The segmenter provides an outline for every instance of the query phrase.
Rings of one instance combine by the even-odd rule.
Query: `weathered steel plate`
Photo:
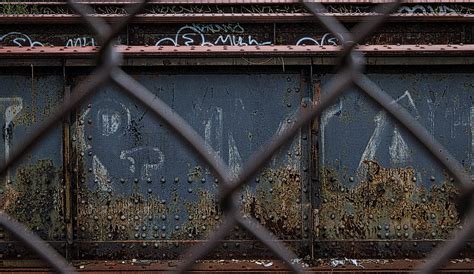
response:
[[[0,209],[8,213],[32,230],[43,239],[47,241],[64,241],[66,236],[64,214],[64,204],[62,148],[62,127],[60,123],[46,138],[38,143],[33,151],[25,155],[21,164],[10,170],[6,176],[0,180]],[[5,160],[27,135],[32,133],[38,124],[48,118],[61,100],[63,91],[63,81],[60,71],[48,69],[48,72],[32,67],[24,70],[4,71],[0,74],[0,124],[2,128],[2,135],[0,149],[0,164],[3,164]],[[22,247],[2,231],[0,235],[0,244],[2,257],[23,256]]]
[[[334,241],[319,250],[330,257],[341,253],[339,241],[352,242],[353,256],[408,256],[408,251],[418,251],[418,257],[430,248],[422,248],[422,242],[449,238],[449,233],[461,226],[459,211],[455,203],[457,192],[452,178],[409,133],[394,122],[391,116],[360,92],[351,91],[342,96],[321,118],[319,147],[320,151],[320,198],[316,203],[314,213],[316,239]],[[463,164],[467,171],[473,171],[474,165],[473,149],[474,113],[474,84],[471,73],[414,73],[407,74],[369,74],[368,76],[405,108],[442,144]],[[330,74],[322,77],[323,83],[330,79]]]
[[[77,238],[80,246],[90,246],[93,242],[97,243],[95,250],[84,250],[80,252],[84,256],[106,257],[112,255],[107,251],[118,247],[117,243],[123,243],[119,257],[136,256],[136,249],[130,247],[141,245],[145,257],[174,257],[175,251],[195,241],[205,239],[207,235],[221,220],[221,212],[217,204],[215,195],[219,184],[208,170],[165,127],[142,106],[111,88],[105,88],[83,107],[77,117],[76,145],[79,159],[79,172],[77,216]],[[285,129],[294,122],[293,117],[307,89],[299,73],[268,73],[248,74],[234,73],[218,74],[214,73],[202,74],[145,74],[138,72],[133,76],[182,116],[229,165],[234,175],[241,169],[246,159],[269,139],[272,135]],[[282,240],[302,241],[304,229],[308,230],[308,213],[303,214],[303,204],[307,202],[306,180],[307,162],[301,148],[307,144],[299,135],[286,150],[274,157],[270,165],[241,192],[242,212],[254,216]],[[247,248],[253,244],[252,238],[241,230],[235,229],[227,239],[233,242],[222,247],[253,253],[260,248]],[[161,248],[163,252],[150,252],[147,247]],[[85,241],[91,244],[80,245]]]

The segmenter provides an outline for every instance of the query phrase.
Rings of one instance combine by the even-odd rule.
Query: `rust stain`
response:
[[[429,189],[417,184],[416,173],[412,167],[400,168],[386,168],[373,161],[365,161],[368,171],[368,177],[353,188],[347,188],[338,181],[335,172],[327,168],[323,170],[320,208],[314,210],[313,215],[315,233],[317,237],[328,239],[428,239],[435,239],[446,238],[449,232],[459,226],[460,222],[458,212],[455,205],[455,200],[458,193],[453,184],[447,178],[443,184],[433,186]]]
[[[179,234],[185,234],[184,237],[191,238],[206,238],[209,233],[220,223],[221,218],[221,214],[222,214],[220,210],[214,194],[207,192],[209,191],[199,190],[197,194],[198,200],[196,203],[186,202],[185,205],[187,212],[188,220],[182,227]]]
[[[135,193],[125,197],[112,196],[108,194],[99,191],[93,192],[82,191],[78,208],[78,228],[80,231],[80,238],[91,240],[105,241],[110,240],[124,240],[133,239],[156,238],[160,237],[159,233],[161,228],[150,226],[151,221],[161,220],[165,218],[169,218],[170,208],[158,197],[148,197]]]
[[[242,206],[243,212],[247,215],[253,216],[258,219],[261,223],[277,235],[290,236],[300,233],[302,221],[301,190],[301,176],[298,170],[290,167],[285,167],[277,169],[265,169],[258,180],[258,184],[254,195],[248,187],[243,193]]]
[[[5,185],[4,192],[0,201],[0,208],[12,216],[45,239],[52,240],[59,240],[64,239],[65,235],[63,199],[63,189],[59,186],[62,176],[62,168],[56,168],[51,160],[40,160],[33,164],[25,165],[17,168],[15,176],[13,180]]]
[[[203,168],[200,166],[196,166],[188,170],[188,175],[187,173],[188,179],[188,180],[199,181],[203,176]]]

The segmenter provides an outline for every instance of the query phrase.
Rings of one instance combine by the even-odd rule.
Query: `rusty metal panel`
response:
[[[60,124],[50,132],[49,137],[40,142],[32,152],[25,155],[23,161],[18,165],[10,170],[0,181],[0,208],[14,217],[36,233],[44,240],[52,242],[61,242],[65,240],[63,180],[62,137],[62,128]],[[24,70],[4,70],[0,75],[0,124],[2,128],[2,135],[0,149],[0,161],[2,165],[12,152],[37,125],[46,119],[57,106],[62,97],[63,87],[63,80],[59,69],[48,69],[48,72],[32,67]],[[1,256],[5,258],[12,257],[21,257],[25,255],[23,248],[17,242],[2,231],[0,239]]]
[[[194,156],[158,121],[142,106],[111,88],[105,88],[81,108],[76,120],[74,140],[78,158],[77,244],[82,258],[133,258],[139,254],[144,258],[172,258],[186,246],[207,238],[208,232],[221,222],[221,208],[217,205],[215,194],[219,185],[207,168]],[[234,173],[238,172],[247,158],[276,132],[280,132],[294,123],[295,111],[299,106],[306,91],[306,84],[299,73],[256,73],[248,74],[234,73],[158,74],[137,72],[134,77],[170,106],[194,127],[230,166]],[[306,134],[297,137],[288,148],[275,156],[271,164],[241,192],[242,210],[247,214],[254,216],[280,238],[298,246],[309,246],[309,210],[307,184],[307,162],[305,148],[307,138]],[[236,229],[215,256],[227,256],[244,257],[267,252],[242,230]],[[96,248],[90,249],[92,242]]]
[[[337,102],[321,116],[319,148],[321,198],[317,201],[314,213],[316,238],[325,241],[318,251],[329,256],[339,255],[361,257],[415,257],[423,255],[435,246],[439,240],[448,238],[450,232],[461,227],[459,207],[455,202],[458,193],[451,178],[442,166],[432,159],[419,143],[393,120],[386,112],[361,93],[351,91],[340,97]],[[466,170],[473,172],[474,164],[473,149],[474,109],[472,73],[414,73],[374,74],[367,75],[405,108],[464,165]],[[322,83],[327,79],[323,75]]]

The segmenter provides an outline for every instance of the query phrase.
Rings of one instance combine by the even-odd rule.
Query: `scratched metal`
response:
[[[64,241],[65,237],[63,188],[62,163],[62,129],[59,125],[49,133],[49,137],[40,142],[36,149],[27,154],[23,161],[9,170],[0,182],[0,209],[14,217],[25,225],[46,241]],[[0,149],[0,164],[4,164],[5,160],[27,135],[34,131],[38,124],[46,119],[57,106],[61,100],[63,89],[63,80],[59,70],[54,69],[47,72],[33,67],[28,69],[3,71],[0,75],[2,86],[0,90],[0,125],[2,125],[2,135]],[[24,248],[15,241],[11,236],[2,229],[0,236],[0,243],[1,253],[4,258],[21,256],[25,255]]]
[[[386,257],[405,256],[416,251],[422,254],[422,243],[412,245],[411,240],[437,240],[449,238],[452,231],[462,226],[456,202],[458,191],[453,183],[453,179],[440,164],[428,156],[428,152],[422,148],[406,130],[400,128],[386,112],[361,93],[348,92],[321,116],[319,148],[320,152],[321,196],[317,202],[315,213],[315,236],[322,240],[383,241],[380,248]],[[415,73],[403,74],[367,74],[370,78],[389,94],[449,150],[466,169],[474,173],[473,140],[474,103],[472,95],[474,84],[471,73]],[[359,246],[353,254],[361,257],[378,255]],[[340,253],[337,249],[326,251],[328,256]],[[400,241],[408,242],[402,247],[394,246]],[[322,84],[327,81],[328,76],[322,76]],[[392,249],[384,246],[392,241]]]
[[[76,143],[80,177],[78,186],[77,241],[121,241],[129,246],[140,245],[139,241],[151,246],[173,241],[188,241],[201,240],[221,222],[221,210],[217,204],[216,195],[219,183],[205,166],[200,162],[142,105],[108,87],[85,103],[77,117]],[[262,74],[161,74],[139,73],[133,76],[181,115],[229,165],[235,176],[251,153],[273,134],[283,131],[294,123],[295,113],[307,91],[306,86],[302,85],[299,73]],[[303,240],[303,230],[302,195],[310,195],[302,190],[302,185],[307,183],[307,159],[302,158],[302,148],[307,141],[298,136],[287,149],[281,152],[241,194],[242,210],[247,214],[253,216],[283,240]],[[94,250],[81,252],[82,257],[108,257],[110,252],[106,250],[101,254]],[[236,230],[227,240],[251,240],[245,232]],[[163,253],[148,253],[147,257],[161,257]],[[173,257],[173,251],[169,250],[165,252],[167,258]],[[229,247],[235,249],[241,245],[236,242]],[[135,251],[124,256],[133,258]]]

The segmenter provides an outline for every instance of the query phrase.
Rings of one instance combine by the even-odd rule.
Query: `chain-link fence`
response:
[[[415,119],[398,103],[363,74],[363,55],[357,51],[357,46],[382,24],[390,13],[396,10],[400,1],[380,5],[373,16],[368,17],[349,31],[333,17],[321,15],[326,11],[322,5],[313,1],[301,1],[328,30],[342,41],[339,71],[325,87],[321,100],[315,105],[302,104],[295,123],[281,134],[277,135],[251,157],[238,176],[232,176],[229,168],[224,162],[187,123],[167,105],[120,68],[121,55],[114,50],[114,39],[143,7],[147,1],[140,1],[130,5],[128,11],[128,16],[112,27],[100,19],[89,15],[93,13],[90,6],[70,0],[69,5],[78,13],[96,34],[100,43],[99,60],[97,67],[86,80],[79,84],[71,97],[64,101],[56,113],[43,123],[35,133],[27,137],[25,142],[7,159],[5,165],[0,170],[0,176],[5,175],[8,169],[14,165],[58,123],[101,87],[107,84],[114,84],[127,94],[136,99],[157,116],[197,155],[204,161],[221,183],[219,191],[219,201],[225,217],[222,223],[203,244],[196,245],[181,257],[184,259],[175,271],[183,272],[191,268],[195,262],[213,250],[226,235],[230,233],[235,225],[240,225],[265,245],[293,271],[301,273],[305,270],[293,260],[297,257],[255,219],[243,216],[240,210],[237,194],[242,187],[249,182],[272,157],[276,153],[296,135],[300,128],[319,116],[346,90],[354,86],[374,100],[388,112],[420,142],[449,172],[455,179],[460,189],[460,200],[463,204],[465,224],[454,240],[447,242],[432,252],[430,259],[422,266],[421,271],[427,273],[433,272],[441,266],[461,248],[474,230],[474,207],[468,202],[474,190],[470,176],[456,159]],[[8,215],[0,213],[0,224],[35,252],[58,272],[74,272],[74,268],[60,255],[46,243]]]

